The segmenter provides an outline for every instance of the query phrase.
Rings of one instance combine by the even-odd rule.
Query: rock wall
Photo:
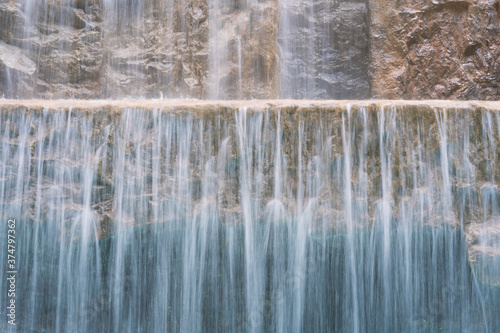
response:
[[[0,96],[15,98],[76,98],[80,99],[137,97],[144,98],[194,98],[200,99],[277,98],[279,85],[278,46],[276,38],[279,21],[277,0],[264,3],[252,2],[212,1],[210,10],[207,0],[174,1],[170,0],[116,2],[105,0],[76,0],[9,1],[1,0],[0,8]],[[210,20],[218,24],[209,24],[210,15],[218,18]],[[221,43],[210,43],[217,38]],[[241,47],[238,54],[237,39]],[[220,95],[213,91],[224,91]]]
[[[425,0],[369,0],[370,14],[371,67],[372,75],[372,97],[377,98],[402,99],[471,99],[500,100],[500,14],[498,1],[482,0],[441,0],[437,1]]]
[[[353,99],[377,98],[398,99],[471,99],[500,100],[500,6],[498,1],[488,0],[418,0],[368,0],[318,1],[272,0],[268,1],[190,0],[121,1],[103,0],[0,0],[0,96],[13,98],[160,98],[235,99],[263,99],[272,98]]]
[[[205,97],[209,99],[261,99],[278,98],[280,86],[279,56],[280,52],[277,37],[279,25],[279,15],[278,0],[264,1],[251,0],[223,1],[209,1],[211,17],[209,28],[210,60],[208,66],[209,76],[205,85],[208,93]]]

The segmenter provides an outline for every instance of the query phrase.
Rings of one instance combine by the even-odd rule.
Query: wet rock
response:
[[[30,31],[29,29],[25,29],[27,18],[20,8],[11,2],[7,2],[3,3],[0,3],[0,39],[8,44],[11,40],[25,37]]]
[[[232,32],[221,40],[226,44],[221,61],[213,59],[215,52],[209,40],[209,10],[207,1],[174,2],[167,0],[142,3],[132,1],[126,6],[110,7],[100,1],[45,1],[27,3],[12,1],[0,4],[0,41],[20,48],[24,56],[33,60],[37,66],[34,80],[20,82],[21,78],[6,72],[4,67],[0,68],[0,86],[7,97],[30,98],[121,98],[126,97],[163,98],[277,98],[279,87],[279,54],[276,37],[279,22],[277,2],[257,3],[251,6],[236,4],[225,9],[222,28]],[[217,63],[223,75],[214,78],[210,64]],[[213,96],[209,91],[216,84],[225,95]],[[236,48],[236,41],[241,41],[241,49]]]
[[[36,83],[36,72],[37,68],[35,62],[28,57],[23,50],[15,46],[6,44],[0,41],[0,97],[6,97],[13,96],[18,98],[26,95],[30,95],[31,91],[31,87]]]
[[[279,23],[278,0],[254,4],[248,9],[249,17],[241,17],[236,21],[232,23],[233,27],[237,34],[241,34],[241,37],[232,38],[230,45],[230,50],[231,60],[234,65],[231,73],[233,74],[232,79],[228,79],[228,86],[237,86],[238,80],[241,80],[241,91],[238,93],[233,93],[233,98],[244,99],[261,99],[277,98],[279,95],[280,81],[279,58],[280,60],[277,38]],[[241,53],[241,79],[236,80],[238,68],[240,67],[238,63],[238,54]]]
[[[500,222],[497,215],[495,218],[479,223],[472,223],[467,226],[466,231],[468,246],[469,257],[476,276],[481,283],[487,285],[495,287],[500,287]]]
[[[68,1],[57,0],[25,1],[10,1],[0,3],[0,42],[22,49],[23,55],[37,65],[33,78],[27,79],[24,73],[8,72],[5,63],[0,69],[0,86],[6,96],[23,98],[96,98],[113,97],[228,99],[295,98],[334,99],[357,98],[426,99],[500,99],[500,6],[498,1],[442,0],[438,1],[420,0],[319,1],[299,2],[289,0],[255,1],[186,1],[158,0],[150,2],[131,1],[125,6],[115,7],[101,1],[88,0]]]
[[[23,54],[23,50],[17,47],[10,45],[4,43],[0,41],[0,61],[2,65],[6,67],[7,70],[12,70],[20,72],[28,75],[32,75],[36,70],[36,66],[35,62]]]
[[[369,36],[368,31],[368,9],[364,1],[320,1],[300,2],[284,0],[282,4],[282,15],[278,39],[282,50],[283,63],[282,68],[282,98],[343,99],[363,99],[369,97],[368,55]]]

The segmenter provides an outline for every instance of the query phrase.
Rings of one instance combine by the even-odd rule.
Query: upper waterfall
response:
[[[301,1],[297,0],[179,0],[1,0],[0,7],[0,97],[23,99],[74,98],[78,99],[123,98],[209,99],[271,99],[282,98],[305,99],[465,99],[500,100],[498,60],[500,56],[500,6],[491,0],[468,1],[328,0]]]
[[[130,0],[77,1],[71,0],[25,0],[21,1],[3,1],[0,5],[0,22],[3,28],[0,37],[0,50],[12,53],[8,56],[0,55],[0,97],[13,98],[77,98],[92,99],[99,98],[238,99],[278,98],[279,94],[279,51],[276,38],[279,22],[277,1],[261,2],[256,0],[244,1],[217,0],[213,1],[182,1],[166,0],[152,1]]]
[[[333,332],[500,333],[500,0],[0,0],[0,274],[0,332],[110,332],[117,333],[198,332],[301,333]]]
[[[364,99],[370,97],[370,85],[368,69],[369,20],[367,3],[363,1],[318,1],[280,0],[281,14],[280,28],[278,38],[281,50],[281,98],[306,99]]]

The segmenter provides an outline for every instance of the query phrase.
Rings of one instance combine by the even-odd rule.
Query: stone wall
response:
[[[500,100],[500,2],[492,0],[418,0],[360,0],[298,2],[291,0],[273,0],[269,1],[189,0],[185,1],[159,0],[148,2],[133,0],[117,3],[105,0],[0,0],[0,96],[12,98],[161,98],[239,99],[298,98],[329,99],[355,99],[376,98],[399,99],[471,99]]]
[[[0,96],[15,98],[76,98],[80,99],[99,98],[189,98],[206,99],[211,98],[234,99],[276,98],[279,86],[279,72],[277,34],[279,21],[277,1],[273,0],[263,4],[256,2],[240,3],[225,1],[213,1],[222,8],[209,10],[208,0],[175,1],[171,0],[141,1],[129,1],[115,4],[111,1],[89,0],[58,0],[29,1],[1,0],[0,8]],[[224,44],[222,50],[217,49],[222,45],[210,43],[210,38],[219,40]],[[217,24],[209,25],[209,15],[217,16]],[[215,64],[220,75],[216,75],[210,64]],[[216,87],[225,94],[212,94]],[[243,73],[239,76],[237,66],[241,65]],[[238,58],[237,39],[241,47]],[[223,60],[210,59],[215,55]]]
[[[369,0],[370,14],[371,67],[372,75],[372,97],[377,98],[400,99],[471,99],[494,100],[500,99],[500,43],[499,2],[487,0],[441,0],[437,1],[425,0]]]

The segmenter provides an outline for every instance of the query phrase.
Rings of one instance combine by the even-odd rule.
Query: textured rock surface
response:
[[[23,73],[29,75],[33,74],[36,70],[36,65],[33,61],[22,54],[22,49],[0,42],[0,60],[6,68],[5,70],[12,70]]]
[[[209,10],[207,1],[183,1],[161,0],[148,2],[130,1],[115,6],[111,1],[84,1],[62,0],[25,1],[3,0],[0,4],[0,40],[2,44],[0,60],[0,89],[6,97],[25,98],[117,98],[130,97],[153,98],[223,98],[227,99],[244,98],[277,98],[279,86],[278,46],[276,38],[279,23],[277,0],[264,3],[250,1],[243,3],[220,1],[223,10]],[[15,54],[18,59],[24,59],[23,63],[36,63],[36,71],[28,70],[22,64],[13,69],[11,57]],[[224,48],[218,51],[219,44],[210,44],[209,34],[222,41]],[[210,14],[216,17],[218,24],[209,25]],[[224,91],[224,94],[213,94],[214,90]],[[209,32],[209,28],[224,30]],[[219,55],[221,60],[210,58]]]
[[[425,0],[369,0],[370,12],[371,48],[372,94],[373,98],[406,99],[423,99],[427,98],[448,99],[473,99],[496,100],[500,99],[500,41],[499,2],[487,0],[441,0],[437,1]]]
[[[209,42],[210,48],[209,75],[206,85],[208,94],[204,96],[213,99],[261,99],[278,98],[280,85],[279,50],[277,39],[279,20],[278,0],[264,1],[208,1],[211,6],[209,21],[210,27]]]
[[[192,0],[179,2],[171,0],[142,1],[132,0],[117,4],[112,1],[76,0],[49,0],[33,1],[0,0],[0,89],[3,96],[19,98],[100,98],[113,97],[227,99],[297,98],[330,99],[362,98],[415,99],[471,99],[500,100],[500,6],[498,1],[486,0],[422,0],[314,1],[276,0],[266,1]]]
[[[100,84],[100,74],[103,62],[102,54],[103,48],[99,24],[100,18],[98,12],[99,5],[92,1],[86,6],[80,3],[64,1],[40,1],[37,8],[32,7],[37,2],[23,1],[4,1],[0,5],[0,22],[2,26],[0,37],[5,43],[18,47],[22,51],[23,57],[30,59],[36,64],[36,71],[27,76],[17,72],[0,71],[2,88],[6,96],[23,97],[42,97],[46,98],[67,97],[91,98],[99,96]]]
[[[189,1],[175,2],[162,0],[150,2],[132,2],[128,8],[114,7],[109,8],[105,6],[102,10],[104,17],[102,22],[104,50],[104,74],[101,80],[103,95],[115,98],[133,95],[147,98],[164,96],[166,98],[204,98],[209,49],[208,40],[208,9],[206,1]]]

